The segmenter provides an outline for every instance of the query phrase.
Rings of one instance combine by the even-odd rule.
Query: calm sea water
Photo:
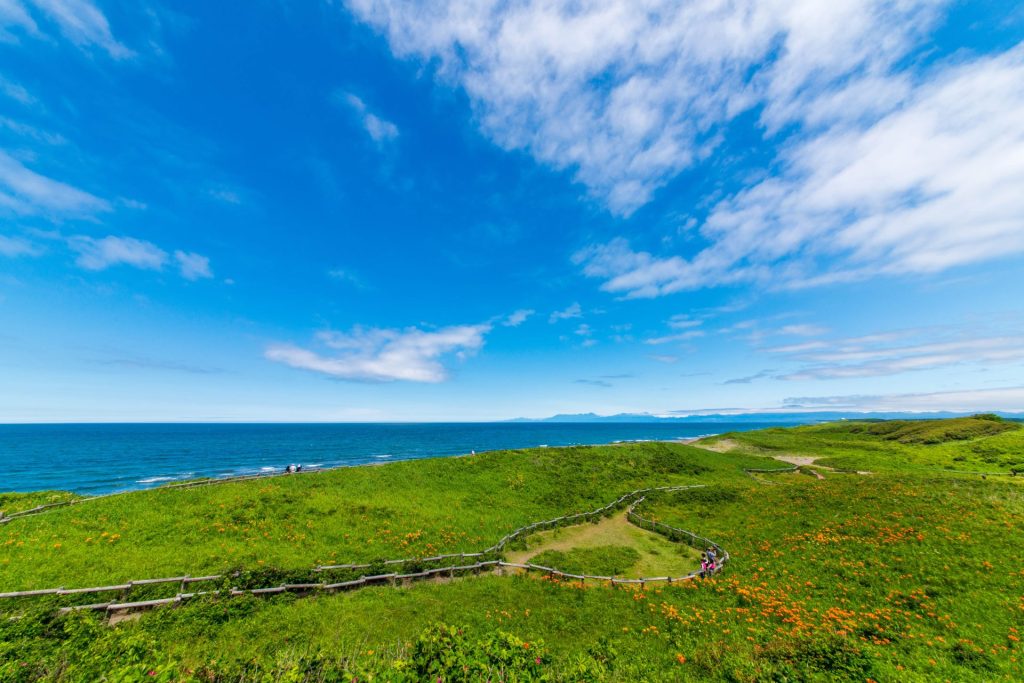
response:
[[[290,463],[302,464],[305,469],[322,468],[451,455],[499,449],[607,443],[630,440],[665,440],[773,426],[769,424],[741,424],[513,423],[431,424],[148,424],[0,425],[0,491],[67,490],[88,494],[145,488],[168,482],[197,477],[221,477],[283,470]]]

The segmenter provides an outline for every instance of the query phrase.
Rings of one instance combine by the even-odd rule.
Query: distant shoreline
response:
[[[301,464],[310,471],[376,464],[386,462],[541,447],[594,446],[621,443],[663,442],[689,444],[712,433],[763,428],[764,424],[552,424],[491,423],[450,425],[93,425],[45,425],[0,427],[0,466],[5,473],[2,490],[11,492],[62,491],[88,496],[154,488],[196,479],[225,479],[283,472],[288,464]]]

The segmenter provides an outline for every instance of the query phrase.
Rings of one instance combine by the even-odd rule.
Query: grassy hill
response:
[[[708,445],[722,444],[738,452],[763,455],[793,454],[817,457],[820,464],[841,468],[900,472],[915,471],[928,472],[960,470],[1005,474],[1024,471],[1024,425],[990,415],[938,420],[846,421],[790,428],[723,434],[706,440]]]
[[[479,550],[521,524],[598,507],[637,487],[702,483],[704,488],[651,496],[644,514],[714,539],[730,552],[733,560],[719,577],[683,584],[618,587],[559,581],[537,574],[475,577],[304,597],[210,597],[147,612],[111,627],[93,612],[56,616],[51,597],[1,602],[0,635],[0,681],[182,680],[225,681],[696,680],[1022,680],[1020,636],[1024,628],[1024,477],[1008,476],[1024,458],[1024,429],[982,417],[947,421],[843,423],[722,435],[697,446],[654,444],[499,452],[474,457],[427,460],[199,488],[140,492],[58,508],[0,526],[0,590],[105,584],[146,577],[243,570],[249,578],[301,575],[316,564]],[[537,549],[580,570],[616,569],[636,559],[611,523],[590,534],[569,529],[510,548],[509,555]],[[782,467],[774,455],[821,458],[796,472],[751,475],[744,470]],[[870,475],[845,474],[813,465],[872,471]],[[649,542],[648,552],[672,553]]]

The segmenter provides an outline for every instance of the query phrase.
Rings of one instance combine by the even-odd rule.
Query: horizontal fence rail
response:
[[[527,563],[512,563],[499,559],[486,559],[467,564],[445,565],[407,573],[396,572],[361,576],[355,579],[341,582],[286,583],[276,586],[242,589],[234,587],[222,590],[186,591],[186,587],[194,583],[230,580],[240,574],[217,574],[198,577],[184,576],[135,580],[120,584],[94,587],[41,589],[0,593],[0,599],[104,593],[122,593],[119,600],[61,607],[58,611],[62,613],[83,610],[102,610],[108,613],[137,610],[180,603],[197,597],[209,595],[272,595],[290,592],[332,592],[359,588],[372,585],[397,585],[430,578],[448,578],[490,570],[513,569],[531,572],[539,572],[560,580],[597,581],[615,585],[642,585],[655,582],[684,582],[701,575],[702,571],[694,571],[678,577],[660,577],[629,579],[564,572],[556,568]],[[691,532],[643,517],[635,510],[653,493],[683,491],[707,486],[697,485],[655,487],[635,490],[596,510],[564,516],[525,525],[506,535],[495,544],[481,552],[444,554],[431,557],[388,560],[374,563],[322,565],[313,568],[314,573],[335,570],[359,571],[373,567],[412,564],[420,565],[450,560],[479,558],[499,553],[510,543],[534,532],[601,518],[627,504],[626,517],[634,525],[665,536],[674,541],[683,541],[694,547],[712,548],[720,555],[716,572],[730,557],[717,543]],[[127,598],[133,587],[176,583],[181,587],[175,596],[130,602]]]

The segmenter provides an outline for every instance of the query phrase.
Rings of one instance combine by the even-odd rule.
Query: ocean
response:
[[[768,423],[504,423],[354,424],[104,424],[0,425],[0,492],[62,489],[82,494],[98,494],[145,488],[197,477],[222,477],[282,471],[288,464],[301,464],[304,469],[327,468],[506,449],[647,440],[671,440],[724,432],[776,426]]]

